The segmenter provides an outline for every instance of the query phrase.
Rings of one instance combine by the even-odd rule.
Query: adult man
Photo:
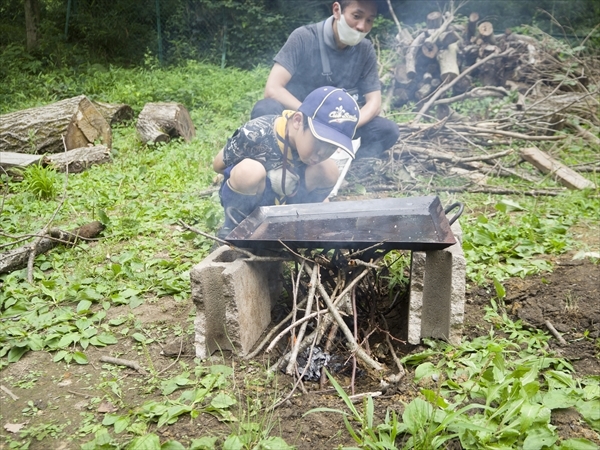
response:
[[[275,63],[268,78],[265,89],[265,99],[261,100],[254,106],[251,116],[253,118],[268,114],[280,114],[283,109],[296,110],[307,95],[317,87],[328,85],[346,89],[352,93],[357,92],[360,106],[360,120],[355,138],[361,138],[361,146],[356,157],[379,157],[396,142],[399,136],[399,128],[394,122],[379,116],[381,108],[381,87],[377,69],[377,60],[372,43],[364,38],[371,29],[377,13],[377,5],[375,0],[341,0],[332,4],[333,15],[323,22],[300,27],[293,32],[274,59]],[[323,48],[330,66],[330,74],[326,76],[321,56],[319,33],[322,33]]]

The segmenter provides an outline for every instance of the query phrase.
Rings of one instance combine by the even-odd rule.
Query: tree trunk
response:
[[[0,116],[0,151],[26,153],[56,153],[77,148],[85,147],[89,144],[94,144],[98,141],[110,148],[112,144],[112,136],[110,126],[87,97],[80,96],[60,101],[49,105],[18,111]]]
[[[110,125],[134,119],[134,114],[133,110],[130,105],[124,104],[112,104],[100,102],[93,102],[95,106],[105,119]]]
[[[31,52],[37,49],[39,45],[39,31],[40,13],[39,0],[24,0],[25,11],[26,33],[26,39],[27,51]]]
[[[195,129],[189,113],[183,105],[176,103],[147,103],[139,115],[136,127],[140,138],[143,143],[151,143],[168,142],[171,138],[182,137],[187,141],[195,136]]]

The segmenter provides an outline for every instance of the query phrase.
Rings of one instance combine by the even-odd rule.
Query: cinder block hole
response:
[[[215,258],[214,262],[227,263],[233,262],[234,261],[238,259],[248,259],[248,256],[234,250],[228,250],[223,252]]]

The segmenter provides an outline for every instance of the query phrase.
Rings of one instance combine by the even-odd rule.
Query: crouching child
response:
[[[213,170],[225,176],[219,192],[226,220],[218,233],[218,238],[223,238],[257,207],[284,204],[325,202],[339,177],[338,167],[331,157],[338,147],[354,158],[352,142],[359,120],[359,107],[354,99],[343,89],[327,86],[316,89],[308,95],[297,111],[286,110],[280,115],[268,115],[251,120],[236,130],[225,146],[213,160]]]

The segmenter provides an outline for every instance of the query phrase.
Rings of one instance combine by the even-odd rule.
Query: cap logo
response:
[[[355,122],[357,122],[357,116],[346,112],[343,106],[337,106],[334,110],[329,113],[330,118],[329,123]]]

